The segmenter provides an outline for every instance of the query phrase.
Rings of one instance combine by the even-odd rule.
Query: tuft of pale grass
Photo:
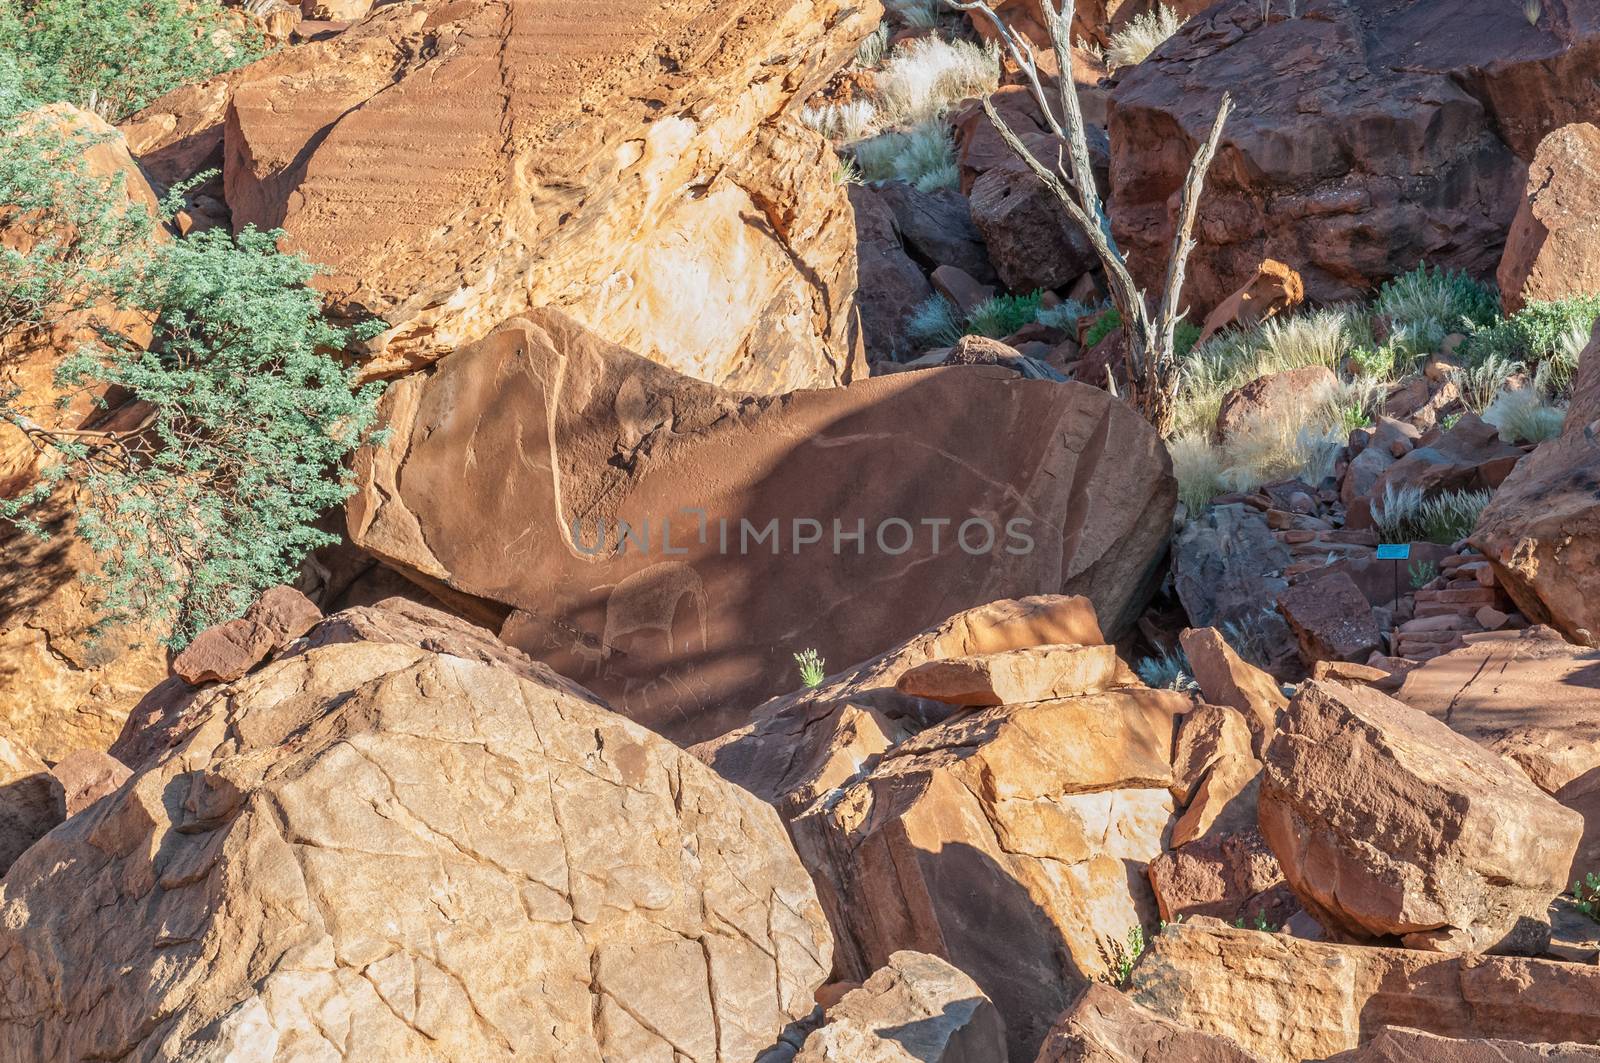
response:
[[[1191,518],[1199,514],[1211,500],[1226,491],[1222,478],[1226,463],[1226,457],[1220,448],[1212,444],[1208,434],[1185,434],[1170,439],[1167,444],[1178,489],[1178,496]]]
[[[962,335],[962,324],[957,308],[941,295],[933,295],[918,305],[907,320],[906,331],[908,338],[922,347],[952,346]]]
[[[1110,35],[1108,47],[1104,50],[1104,59],[1109,70],[1135,65],[1143,61],[1163,43],[1175,34],[1187,20],[1181,17],[1172,9],[1163,4],[1152,11],[1132,19],[1124,29]]]
[[[886,129],[921,123],[940,117],[956,103],[992,92],[999,85],[1000,65],[996,52],[969,41],[924,37],[905,42],[885,60],[875,79],[874,94],[882,124]]]
[[[942,6],[939,0],[885,0],[885,8],[907,26],[914,28],[932,28],[938,24],[938,17]]]
[[[868,100],[855,100],[845,103],[803,108],[799,117],[803,124],[832,141],[848,142],[857,141],[872,134],[878,123],[878,114],[876,106]]]
[[[850,150],[862,178],[871,181],[900,179],[924,191],[959,185],[959,173],[950,136],[942,122],[935,118],[907,130],[886,132],[856,143]]]
[[[1389,482],[1381,496],[1373,501],[1371,508],[1375,525],[1382,539],[1389,542],[1424,541],[1447,545],[1457,542],[1471,533],[1481,513],[1492,497],[1491,491],[1451,491],[1427,498],[1420,487],[1397,488]]]
[[[1480,415],[1485,412],[1505,385],[1510,377],[1524,370],[1522,363],[1497,354],[1488,354],[1481,361],[1457,371],[1456,378],[1462,393],[1463,404],[1471,411]]]
[[[1537,385],[1528,387],[1502,389],[1483,412],[1483,419],[1498,428],[1501,439],[1509,443],[1538,443],[1559,437],[1565,421],[1566,411],[1547,402]]]

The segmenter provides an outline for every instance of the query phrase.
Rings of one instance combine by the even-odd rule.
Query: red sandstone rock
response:
[[[1169,531],[1175,488],[1163,446],[1137,414],[1099,389],[1018,378],[1011,370],[980,366],[902,373],[840,388],[762,400],[695,382],[599,340],[560,314],[548,312],[509,324],[477,345],[391,387],[384,401],[392,435],[355,460],[359,489],[347,508],[354,542],[421,581],[510,610],[501,637],[596,691],[620,711],[688,743],[708,739],[747,722],[749,707],[798,685],[793,654],[809,646],[834,663],[864,660],[965,607],[1036,593],[1082,593],[1092,601],[1109,636],[1131,624]],[[1033,547],[1006,536],[1006,525],[1025,518]],[[961,538],[959,524],[988,513]]]
[[[1538,790],[1510,764],[1436,720],[1374,691],[1312,681],[1304,684],[1281,718],[1282,729],[1268,749],[1260,799],[1260,826],[1294,891],[1322,925],[1363,941],[1403,936],[1408,945],[1447,951],[1541,949],[1549,933],[1545,914],[1551,900],[1566,887],[1565,875],[1582,831],[1581,818]]]
[[[1529,170],[1526,191],[1510,229],[1497,274],[1506,313],[1514,313],[1531,301],[1548,301],[1600,291],[1600,180],[1600,126],[1581,121],[1552,131],[1539,145]]]
[[[1278,597],[1278,608],[1299,640],[1301,655],[1308,667],[1320,660],[1363,661],[1380,648],[1381,636],[1368,601],[1347,573],[1336,572],[1313,581],[1297,584]]]
[[[1591,76],[1600,60],[1600,7],[1546,1],[1544,18],[1530,26],[1520,5],[1497,0],[1398,5],[1382,0],[1303,0],[1296,18],[1274,17],[1264,26],[1259,0],[1229,0],[1196,16],[1152,58],[1118,75],[1109,116],[1113,146],[1111,216],[1140,281],[1157,290],[1171,242],[1172,205],[1196,146],[1208,134],[1220,94],[1231,90],[1237,105],[1204,188],[1185,293],[1187,303],[1206,312],[1247,280],[1264,257],[1292,262],[1304,278],[1307,297],[1319,304],[1358,296],[1423,260],[1485,276],[1493,273],[1523,185],[1517,160],[1531,160],[1542,137],[1569,122],[1590,120],[1600,106],[1600,89]]]

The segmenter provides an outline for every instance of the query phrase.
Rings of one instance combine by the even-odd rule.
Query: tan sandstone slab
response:
[[[932,727],[890,749],[869,773],[824,796],[790,823],[797,849],[816,880],[836,931],[838,975],[860,979],[898,949],[915,949],[943,957],[974,978],[1004,1016],[1011,1059],[1030,1059],[1064,1006],[1089,980],[1107,976],[1131,926],[1154,923],[1154,899],[1140,871],[1163,850],[1172,815],[1170,755],[1175,719],[1190,703],[1181,693],[1138,688],[969,713]]]
[[[1115,646],[1044,646],[984,655],[939,660],[920,665],[903,674],[895,684],[901,692],[954,705],[983,707],[1031,702],[1098,692],[1118,683],[1120,671]]]
[[[831,964],[828,925],[775,812],[652,733],[566,691],[494,666],[399,644],[361,642],[319,647],[237,680],[181,744],[30,850],[0,885],[5,934],[0,937],[0,1057],[20,1063],[123,1057],[160,1060],[245,1057],[280,1063],[329,1056],[328,1032],[350,1032],[334,1054],[351,1062],[435,1059],[686,1060],[708,1063],[753,1059],[791,1021],[808,1013]]]
[[[1452,1038],[1493,1038],[1533,1043],[1581,1040],[1600,1027],[1600,967],[1502,956],[1450,956],[1422,951],[1313,943],[1289,936],[1223,926],[1215,922],[1170,924],[1154,940],[1133,975],[1131,994],[1137,1003],[1183,1026],[1227,1037],[1268,1063],[1300,1063],[1350,1051],[1388,1025],[1405,1026]]]
[[[704,379],[767,392],[842,382],[865,373],[854,310],[856,234],[837,158],[822,137],[783,113],[839,68],[880,19],[881,6],[828,0],[635,0],[621,4],[548,0],[426,0],[387,6],[331,39],[282,50],[231,76],[224,137],[224,180],[235,226],[283,227],[286,247],[330,268],[318,282],[337,311],[353,317],[381,316],[390,327],[370,345],[367,374],[405,372],[482,337],[507,317],[540,305],[559,305],[617,342]]]

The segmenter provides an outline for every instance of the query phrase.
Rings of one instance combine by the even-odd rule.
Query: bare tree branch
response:
[[[984,112],[1007,145],[1045,185],[1083,229],[1104,268],[1111,299],[1122,320],[1130,389],[1129,399],[1164,437],[1170,432],[1179,381],[1175,344],[1176,328],[1184,313],[1179,306],[1187,261],[1193,247],[1192,234],[1204,181],[1232,107],[1231,97],[1224,94],[1207,140],[1197,151],[1185,179],[1181,206],[1156,317],[1115,241],[1109,216],[1095,184],[1084,119],[1074,79],[1071,32],[1076,0],[1037,0],[1058,63],[1057,88],[1065,127],[1057,120],[1040,78],[1032,46],[1025,36],[1000,18],[986,0],[944,0],[953,9],[981,16],[993,26],[1003,46],[1026,78],[1030,90],[1052,132],[1065,141],[1066,171],[1058,157],[1055,172],[1041,162],[1002,118],[988,96],[983,99]]]

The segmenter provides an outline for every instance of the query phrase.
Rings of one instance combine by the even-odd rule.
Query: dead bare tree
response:
[[[1175,328],[1186,312],[1178,306],[1186,264],[1193,246],[1192,231],[1204,180],[1232,106],[1231,96],[1224,93],[1207,141],[1196,152],[1185,179],[1181,206],[1164,280],[1164,288],[1153,316],[1144,291],[1138,287],[1115,240],[1092,173],[1083,117],[1072,72],[1071,26],[1077,0],[1063,0],[1058,10],[1055,0],[1037,0],[1057,61],[1060,111],[1066,120],[1065,129],[1057,118],[1042,84],[1032,45],[1026,37],[1001,19],[986,0],[945,0],[952,9],[978,14],[992,24],[1006,51],[1022,72],[1051,132],[1065,141],[1066,163],[1058,156],[1053,167],[1047,166],[1030,151],[1000,115],[987,95],[982,102],[986,114],[1009,148],[1041,179],[1085,232],[1104,267],[1111,299],[1121,318],[1130,385],[1128,399],[1165,438],[1171,431],[1180,375],[1175,349]]]

